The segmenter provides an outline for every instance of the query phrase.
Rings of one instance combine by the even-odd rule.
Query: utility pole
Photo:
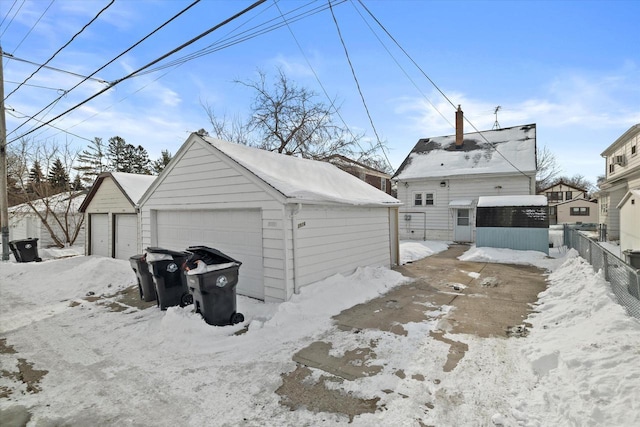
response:
[[[2,239],[2,261],[9,261],[9,231],[8,208],[8,190],[7,167],[6,138],[6,127],[5,114],[4,91],[3,64],[2,49],[0,45],[0,227]]]

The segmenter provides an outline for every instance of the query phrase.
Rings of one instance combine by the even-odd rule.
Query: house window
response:
[[[588,216],[589,214],[589,207],[572,207],[570,210],[570,216]]]
[[[609,173],[611,173],[609,174],[614,173],[615,166],[614,164],[610,164],[609,167]]]
[[[381,178],[381,191],[386,192],[387,188],[387,180],[383,178]]]
[[[566,191],[565,198],[565,200],[571,200],[573,198],[572,195],[572,191]]]
[[[633,145],[631,148],[631,155],[635,155],[637,153],[636,149],[636,145]]]
[[[414,206],[432,206],[434,205],[435,197],[434,193],[414,193]]]
[[[558,202],[563,200],[562,195],[563,197],[562,192],[547,192],[547,197],[549,202]]]

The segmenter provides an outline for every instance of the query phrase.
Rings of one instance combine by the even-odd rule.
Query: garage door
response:
[[[90,245],[90,255],[98,255],[108,257],[112,256],[109,252],[109,237],[108,218],[108,214],[90,214]]]
[[[208,246],[219,250],[243,263],[239,271],[240,275],[236,293],[264,300],[263,269],[262,244],[262,225],[261,210],[210,210],[208,211],[158,211],[156,215],[158,246],[164,248],[176,250],[184,250],[190,246]]]
[[[115,216],[115,258],[127,260],[137,252],[137,215],[133,214],[121,214]]]

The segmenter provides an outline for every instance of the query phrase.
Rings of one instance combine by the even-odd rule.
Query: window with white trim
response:
[[[431,206],[435,205],[435,193],[428,193],[416,192],[418,193],[414,193],[414,206]]]
[[[570,210],[570,216],[588,216],[589,214],[589,207],[571,207]]]

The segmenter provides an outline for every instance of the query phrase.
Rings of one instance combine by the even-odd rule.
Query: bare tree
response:
[[[582,189],[586,191],[588,198],[592,192],[596,189],[595,185],[581,174],[576,174],[570,177],[566,176],[562,176],[556,179],[556,183],[561,181],[564,183],[577,188]]]
[[[45,175],[50,171],[62,167],[64,172],[69,176],[78,154],[68,143],[63,146],[56,144],[33,143],[27,140],[23,140],[13,148],[12,153],[20,160],[13,163],[10,172],[24,199],[24,204],[13,207],[11,215],[18,219],[30,215],[35,215],[46,229],[55,245],[61,247],[74,244],[83,226],[84,216],[77,212],[78,197],[83,193],[73,190],[71,185],[67,184],[63,186],[54,185],[46,180],[35,182],[30,178],[31,165],[37,164],[42,168]]]
[[[553,153],[545,146],[541,150],[538,150],[536,154],[537,158],[536,187],[536,192],[549,187],[555,182],[558,174],[562,171]]]
[[[230,119],[225,115],[218,116],[210,105],[202,104],[209,117],[212,128],[212,136],[222,139],[288,155],[321,160],[335,154],[340,154],[363,163],[375,165],[378,169],[385,161],[379,156],[380,144],[368,150],[363,150],[358,143],[363,139],[363,134],[354,134],[345,126],[339,126],[334,121],[334,117],[338,112],[335,102],[331,101],[329,106],[317,100],[317,94],[306,88],[297,86],[280,69],[272,85],[268,80],[266,73],[258,70],[258,79],[253,81],[235,81],[252,90],[255,96],[249,110],[249,118],[245,123],[237,117]]]

